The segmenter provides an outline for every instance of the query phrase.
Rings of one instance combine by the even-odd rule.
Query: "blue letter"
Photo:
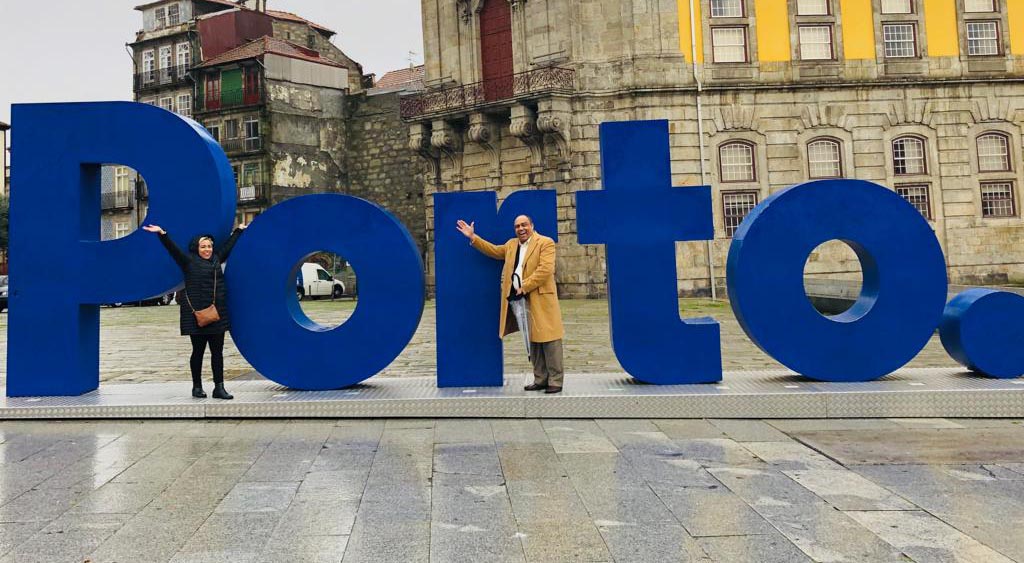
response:
[[[671,182],[668,121],[637,122],[605,123],[600,126],[600,137],[603,190],[577,193],[577,225],[580,244],[606,244],[608,272],[608,294],[613,347],[620,364],[632,376],[642,381],[657,384],[703,383],[721,381],[720,326],[711,318],[680,320],[676,280],[675,241],[711,239],[713,235],[710,190],[708,186],[673,188]]]
[[[140,230],[116,241],[100,242],[100,163],[116,163],[132,167],[146,179],[151,206],[145,221],[163,226],[181,246],[200,231],[223,237],[230,231],[235,209],[235,190],[232,169],[218,144],[198,124],[167,111],[143,104],[111,102],[103,103],[14,105],[13,110],[14,136],[10,233],[10,303],[7,396],[52,395],[77,395],[96,389],[99,382],[99,303],[139,300],[167,291],[182,281],[181,273],[153,235]]]
[[[249,363],[265,377],[291,388],[305,390],[325,390],[355,385],[380,371],[398,356],[417,330],[424,303],[423,265],[414,241],[398,220],[375,204],[351,196],[328,194],[301,196],[277,204],[259,216],[238,242],[228,263],[227,277],[233,341]],[[330,330],[314,322],[302,312],[294,290],[298,267],[307,255],[320,250],[338,254],[348,260],[358,272],[358,304],[348,321]]]
[[[557,241],[556,192],[552,190],[516,191],[506,199],[498,213],[496,192],[454,193],[434,194],[434,209],[436,310],[438,387],[472,386],[503,386],[502,342],[498,337],[500,308],[505,302],[500,290],[501,262],[488,258],[470,246],[467,239],[455,228],[458,219],[474,223],[478,235],[495,244],[501,244],[514,236],[513,223],[516,216],[524,214],[532,218],[536,231]]]
[[[1024,374],[1024,297],[1013,293],[980,288],[973,288],[960,293],[947,304],[940,327],[941,340],[946,350],[956,361],[972,370],[990,377],[1001,378],[1013,378]]]
[[[947,289],[945,263],[938,241],[920,213],[896,193],[876,184],[858,180],[825,180],[800,184],[775,193],[751,211],[735,233],[727,263],[728,289],[732,308],[743,329],[756,345],[790,369],[813,379],[838,382],[864,381],[879,378],[903,366],[924,347],[940,322]],[[847,312],[825,317],[814,309],[804,290],[803,276],[806,259],[817,246],[836,239],[846,242],[858,255],[863,273],[862,294]]]

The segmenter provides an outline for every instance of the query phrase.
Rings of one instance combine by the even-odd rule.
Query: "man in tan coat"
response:
[[[474,223],[457,222],[457,229],[471,241],[471,245],[485,255],[504,262],[501,280],[501,306],[499,338],[519,330],[514,316],[510,310],[509,299],[527,298],[531,347],[530,356],[534,371],[534,383],[525,387],[527,391],[543,390],[547,393],[559,393],[563,385],[563,364],[562,339],[564,334],[554,276],[555,272],[556,244],[552,239],[535,232],[532,221],[529,216],[521,215],[514,220],[515,236],[499,247],[474,234]]]

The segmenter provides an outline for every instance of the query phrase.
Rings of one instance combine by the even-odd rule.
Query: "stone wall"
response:
[[[377,203],[399,218],[412,235],[422,253],[426,247],[426,229],[424,205],[424,182],[428,173],[426,163],[408,149],[409,132],[399,118],[398,93],[352,96],[349,101],[350,113],[348,124],[348,160],[349,182],[348,193]]]

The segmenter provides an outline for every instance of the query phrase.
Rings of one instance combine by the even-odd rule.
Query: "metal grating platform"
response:
[[[878,381],[863,383],[818,383],[784,371],[727,372],[720,384],[661,386],[641,384],[620,372],[568,375],[564,392],[556,396],[522,391],[523,375],[506,377],[505,387],[436,388],[434,378],[373,378],[352,388],[328,391],[294,391],[265,380],[234,380],[229,386],[235,400],[191,399],[189,383],[108,384],[91,393],[75,397],[0,398],[0,419],[210,418],[429,417],[570,418],[820,418],[883,417],[1024,417],[1024,379],[1003,380],[981,377],[959,368],[903,369]]]

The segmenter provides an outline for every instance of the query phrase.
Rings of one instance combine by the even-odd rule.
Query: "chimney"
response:
[[[238,4],[248,9],[260,12],[266,12],[266,0],[237,0]]]

